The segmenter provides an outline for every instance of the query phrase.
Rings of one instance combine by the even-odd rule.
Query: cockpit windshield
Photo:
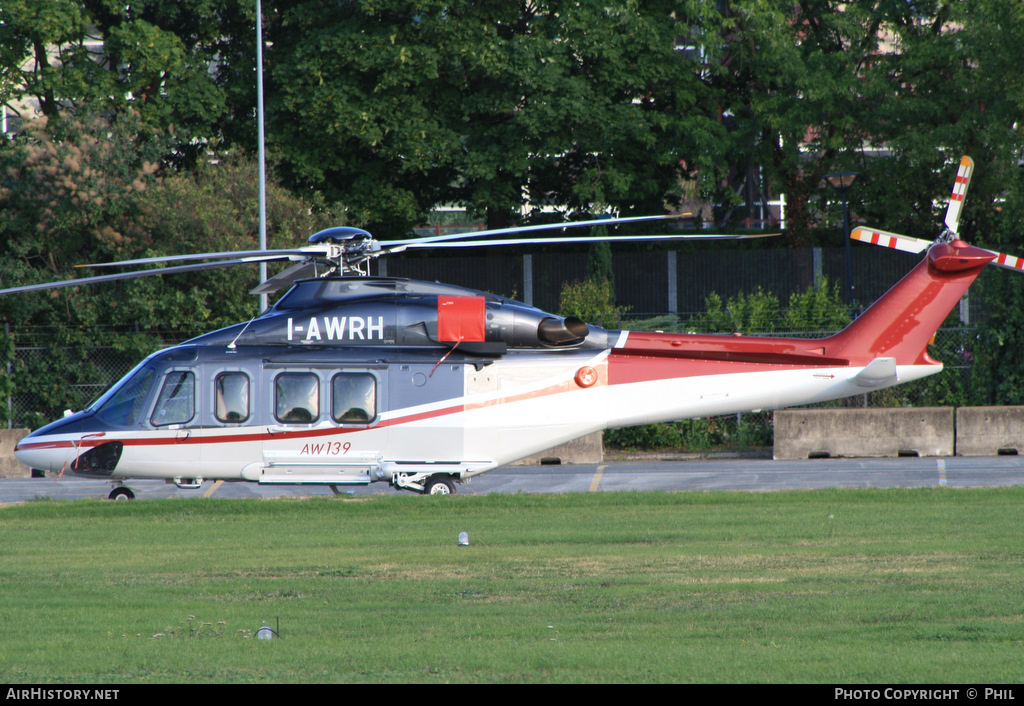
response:
[[[134,426],[143,412],[143,407],[155,378],[155,370],[144,362],[90,406],[96,410],[97,418],[110,424],[121,426]]]

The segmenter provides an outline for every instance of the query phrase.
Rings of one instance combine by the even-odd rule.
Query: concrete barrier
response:
[[[774,411],[774,458],[786,460],[828,457],[892,457],[904,455],[923,456],[953,456],[956,437],[954,407],[910,408],[781,410]]]
[[[963,407],[956,410],[956,454],[964,456],[1016,455],[1024,452],[1024,406],[1000,406],[996,407]]]
[[[603,433],[597,432],[520,460],[512,464],[517,466],[530,465],[561,464],[597,464],[603,462]]]
[[[30,469],[17,461],[14,455],[14,446],[29,433],[30,429],[0,429],[0,478],[17,478],[30,477],[31,473]]]

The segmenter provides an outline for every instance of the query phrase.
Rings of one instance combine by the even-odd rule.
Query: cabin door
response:
[[[465,385],[464,365],[458,364],[430,364],[394,363],[389,366],[389,395],[391,460],[412,463],[461,463],[464,459],[464,428],[463,409]]]
[[[375,480],[389,432],[381,423],[382,376],[380,370],[337,368],[294,368],[266,367],[264,371],[264,387],[269,393],[270,421],[263,445],[263,466],[261,482],[347,484],[363,484]]]

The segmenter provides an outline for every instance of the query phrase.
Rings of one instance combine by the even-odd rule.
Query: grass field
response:
[[[1008,683],[1024,678],[1024,487],[993,489],[837,490],[766,493],[603,493],[559,495],[379,496],[360,499],[240,500],[40,501],[0,508],[0,679],[6,683],[265,682],[652,682]],[[280,627],[280,639],[258,641],[253,634],[262,623]],[[469,532],[471,547],[457,547],[458,532]]]

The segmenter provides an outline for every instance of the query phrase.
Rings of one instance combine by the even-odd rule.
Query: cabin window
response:
[[[218,375],[215,380],[215,416],[218,421],[226,423],[240,423],[248,420],[250,413],[249,379],[246,374],[238,372],[231,372]]]
[[[376,419],[376,380],[372,375],[364,373],[343,373],[335,376],[332,381],[332,418],[338,423],[368,423]]]
[[[165,376],[164,382],[151,417],[152,425],[159,426],[173,424],[185,424],[193,419],[195,411],[195,395],[194,376],[191,371],[172,371]]]
[[[314,373],[283,373],[275,379],[275,415],[278,421],[289,423],[310,423],[316,421],[319,417],[319,379]]]

